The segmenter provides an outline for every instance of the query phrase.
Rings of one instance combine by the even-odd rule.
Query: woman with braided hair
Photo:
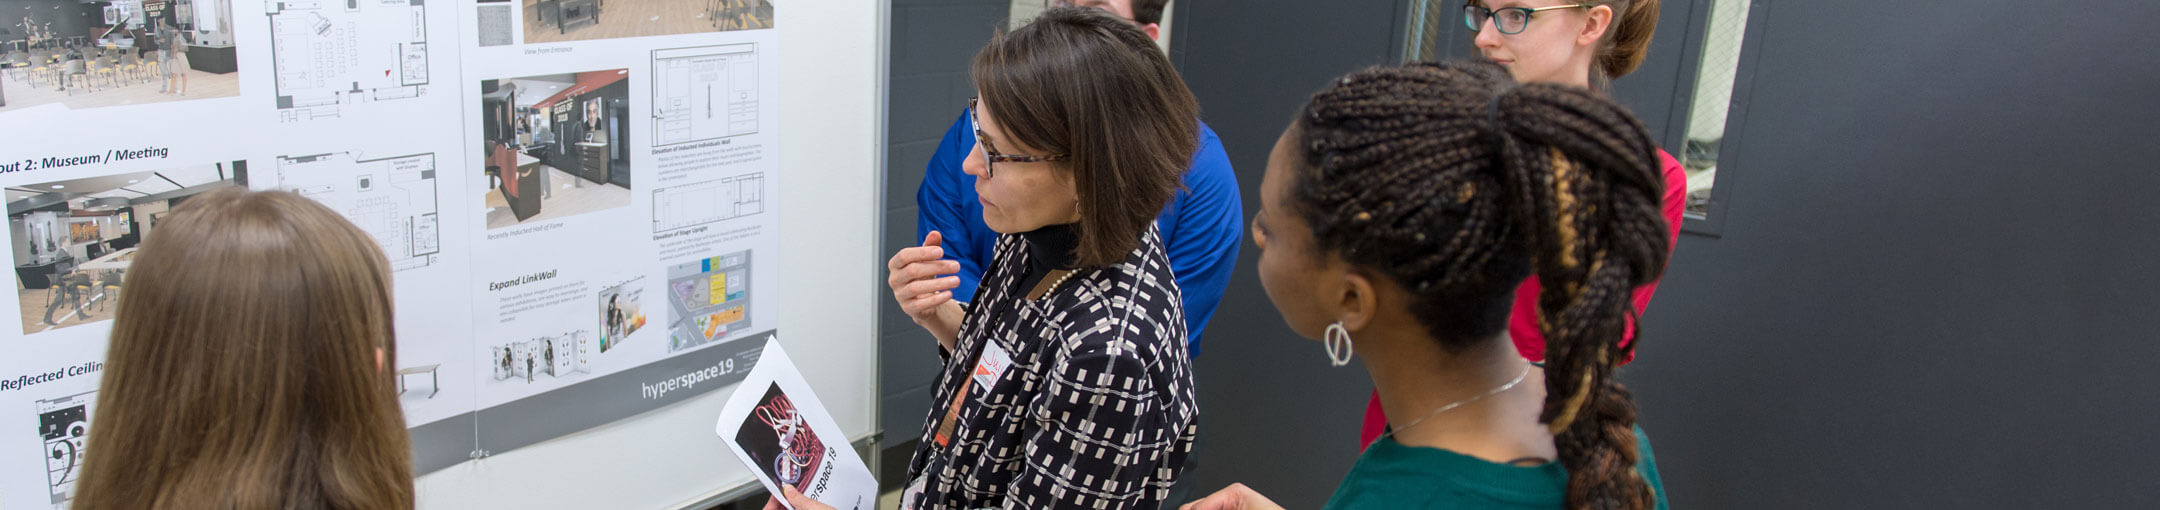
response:
[[[1520,83],[1552,83],[1588,88],[1603,94],[1612,79],[1629,74],[1641,64],[1657,25],[1659,0],[1471,0],[1463,6],[1462,22],[1477,33],[1474,43],[1482,56],[1506,67],[1513,78]],[[1516,290],[1516,301],[1509,324],[1513,343],[1523,356],[1533,361],[1546,359],[1546,341],[1539,328],[1535,298],[1542,288],[1538,277],[1526,278]],[[1685,208],[1686,174],[1682,163],[1661,149],[1656,152],[1666,190],[1661,201],[1667,225],[1668,250],[1677,242]],[[1377,392],[1369,403],[1361,432],[1361,445],[1368,445],[1384,431],[1387,418]],[[1653,280],[1633,290],[1631,298],[1637,316],[1645,311],[1658,285]],[[1623,365],[1632,358],[1619,359]]]
[[[1328,508],[1496,508],[1647,509],[1665,506],[1648,444],[1636,426],[1631,396],[1614,378],[1614,366],[1631,352],[1629,291],[1659,277],[1671,242],[1659,204],[1664,192],[1653,142],[1627,110],[1584,89],[1553,84],[1518,85],[1499,64],[1479,62],[1374,67],[1345,76],[1312,97],[1273,149],[1261,189],[1262,207],[1252,222],[1262,284],[1292,330],[1321,340],[1338,366],[1359,350],[1388,410],[1391,430],[1368,448],[1331,498]],[[1547,284],[1535,298],[1547,349],[1542,367],[1519,356],[1507,327],[1516,286],[1534,272]],[[1240,484],[1184,507],[1188,509],[1276,508],[1273,503]]]

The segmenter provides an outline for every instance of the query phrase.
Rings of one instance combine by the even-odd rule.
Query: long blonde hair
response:
[[[390,272],[385,257],[370,237],[328,208],[291,192],[256,192],[232,187],[192,197],[151,230],[130,267],[131,278],[122,294],[73,509],[411,509],[413,505],[410,448],[389,367],[396,366]]]

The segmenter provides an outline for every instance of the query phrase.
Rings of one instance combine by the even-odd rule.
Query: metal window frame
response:
[[[1682,231],[1711,238],[1723,237],[1725,220],[1734,199],[1733,170],[1737,170],[1738,155],[1744,152],[1746,119],[1754,87],[1771,4],[1770,0],[1751,0],[1742,35],[1742,41],[1726,116],[1726,127],[1720,139],[1716,165],[1719,183],[1712,187],[1708,206],[1703,214],[1684,213]],[[1702,71],[1702,58],[1708,43],[1702,39],[1707,32],[1713,0],[1693,0],[1691,4],[1681,56],[1680,82],[1691,85],[1676,86],[1668,118],[1677,120],[1667,123],[1666,145],[1676,142],[1684,150],[1696,90],[1693,86]]]
[[[1742,42],[1726,116],[1726,127],[1720,142],[1717,164],[1722,184],[1713,186],[1707,210],[1702,214],[1687,213],[1683,215],[1682,232],[1715,238],[1723,235],[1725,218],[1735,197],[1731,179],[1744,144],[1745,121],[1755,83],[1756,73],[1772,1],[1752,0],[1743,31]],[[1705,41],[1713,0],[1694,0],[1684,3],[1667,4],[1667,8],[1684,6],[1688,11],[1686,22],[1678,29],[1682,43],[1667,119],[1658,138],[1661,146],[1685,149],[1687,130],[1696,91],[1693,86],[1702,71],[1702,56],[1706,49]],[[1398,3],[1398,14],[1405,22],[1396,27],[1403,61],[1419,60],[1420,48],[1432,53],[1431,61],[1473,56],[1464,45],[1450,43],[1459,39],[1466,30],[1457,23],[1436,22],[1426,27],[1426,20],[1434,9],[1449,4],[1451,0],[1409,0]],[[1436,31],[1433,48],[1422,48],[1427,30]]]

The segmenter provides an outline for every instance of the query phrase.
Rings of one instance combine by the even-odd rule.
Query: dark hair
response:
[[[1138,246],[1142,237],[1177,189],[1197,147],[1198,105],[1169,61],[1140,29],[1098,9],[1060,6],[1046,11],[1025,27],[995,37],[973,60],[972,73],[980,98],[1008,137],[1040,150],[1071,155],[1066,165],[1073,174],[1080,206],[1076,263],[1085,267],[1117,263]]]
[[[1633,347],[1619,345],[1628,322],[1630,290],[1655,280],[1664,266],[1668,242],[1660,207],[1663,185],[1653,144],[1639,122],[1622,107],[1582,89],[1551,84],[1515,85],[1504,68],[1486,61],[1368,68],[1345,76],[1312,97],[1293,126],[1301,156],[1287,205],[1312,227],[1315,243],[1354,265],[1391,278],[1411,293],[1410,312],[1452,353],[1505,330],[1514,287],[1535,269],[1545,286],[1538,298],[1539,322],[1549,347],[1545,375],[1548,391],[1540,421],[1550,424],[1570,479],[1567,499],[1569,508],[1648,508],[1656,498],[1634,465],[1638,461],[1631,396],[1613,377],[1613,365]]]
[[[149,231],[134,261],[116,316],[73,508],[83,510],[169,508],[270,509],[301,508],[408,509],[415,505],[409,443],[391,369],[396,363],[390,265],[371,237],[325,206],[292,192],[257,192],[231,187],[192,197]]]
[[[1133,0],[1131,4],[1135,23],[1142,25],[1160,23],[1161,19],[1169,0]]]

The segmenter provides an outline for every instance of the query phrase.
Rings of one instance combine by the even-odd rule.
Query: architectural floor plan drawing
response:
[[[748,310],[751,299],[749,277],[751,252],[746,250],[669,267],[668,273],[670,320],[669,352],[677,352],[725,339],[732,333],[748,331],[751,325]]]
[[[281,119],[288,122],[340,115],[340,108],[356,103],[419,97],[428,83],[427,31],[423,0],[318,0],[272,1],[267,5],[271,26],[276,99]]]
[[[45,462],[51,501],[55,509],[65,509],[72,496],[75,483],[80,473],[84,454],[84,440],[89,429],[89,412],[95,408],[95,391],[54,399],[37,401],[39,431],[45,445]]]
[[[655,80],[653,102],[655,125],[654,145],[658,146],[755,133],[759,126],[755,44],[743,44],[658,50],[653,53]]]
[[[719,180],[654,189],[653,210],[654,233],[756,214],[764,211],[763,195],[764,173],[753,173]]]
[[[435,262],[440,251],[438,211],[438,186],[434,154],[418,154],[371,160],[359,160],[348,152],[304,156],[278,157],[277,188],[291,190],[328,205],[371,234],[389,258],[394,269],[399,271],[427,266]]]

